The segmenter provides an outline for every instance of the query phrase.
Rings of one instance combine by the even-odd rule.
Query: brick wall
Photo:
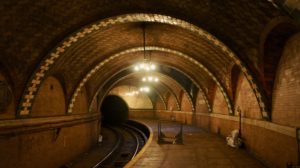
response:
[[[7,104],[6,110],[2,112],[0,112],[0,119],[10,119],[15,118],[15,111],[16,103],[14,99],[14,98],[13,94],[14,95],[12,92],[11,98],[12,98],[10,103],[9,104],[8,106]],[[7,80],[1,72],[0,70],[0,81],[4,81],[7,82]]]
[[[210,125],[211,119],[209,118],[212,118],[208,115],[201,115],[199,112],[196,116],[196,124],[195,122],[196,126],[197,126],[201,128],[206,130],[210,130]]]
[[[64,115],[66,111],[66,103],[63,89],[59,81],[55,78],[50,76],[42,83],[41,87],[38,92],[33,105],[32,110],[32,116],[47,116]]]
[[[160,110],[162,111],[158,111],[157,110],[156,115],[158,119],[166,120],[170,120],[174,119],[178,122],[184,123],[187,124],[192,124],[192,117],[193,117],[191,112],[174,111],[170,111]]]
[[[90,108],[91,112],[96,113],[99,111],[98,109],[100,105],[99,103],[98,105],[98,102],[95,98],[91,103]]]
[[[243,117],[250,118],[260,119],[262,118],[257,100],[247,80],[242,73],[241,75],[240,73],[238,80],[238,81],[235,98],[235,112],[238,107],[239,107],[241,111]]]
[[[83,87],[79,93],[76,98],[76,100],[74,104],[73,111],[74,114],[85,113],[89,112],[88,111],[88,101],[87,103],[88,99],[87,94],[85,87]]]
[[[277,70],[276,78],[273,93],[273,107],[272,118],[273,122],[285,125],[300,127],[300,68],[299,70],[300,64],[300,32],[288,40],[286,45]]]
[[[170,110],[177,110],[177,105],[176,102],[177,104],[175,96],[171,95],[170,95],[167,102],[167,109]]]
[[[97,142],[97,137],[99,132],[98,121],[87,119],[91,116],[76,116],[69,121],[65,117],[66,111],[66,104],[63,88],[59,81],[55,78],[50,76],[43,83],[39,90],[32,109],[32,114],[33,120],[27,119],[22,120],[21,124],[15,120],[7,120],[2,122],[0,128],[1,132],[0,145],[0,167],[5,167],[9,168],[20,167],[28,168],[35,167],[59,167],[72,159],[78,155],[84,152]],[[76,113],[86,113],[88,108],[86,91],[84,89],[78,96],[75,104],[74,111]],[[1,119],[6,118],[10,115],[15,117],[15,109],[10,107],[9,107],[7,112],[0,114]],[[42,123],[39,123],[47,120],[51,120],[52,116],[59,116],[56,122]],[[86,118],[83,122],[79,122],[79,118]],[[56,136],[56,129],[60,127],[60,130]],[[13,131],[8,134],[3,134],[3,130],[5,132]],[[0,74],[0,81],[5,78]],[[67,117],[71,117],[74,115],[68,115]],[[11,126],[15,129],[10,129]],[[26,131],[27,128],[31,131]],[[5,129],[7,126],[9,129]]]
[[[225,99],[224,101],[224,97],[223,95],[219,89],[220,88],[216,88],[215,91],[213,102],[213,113],[228,114],[228,109]]]
[[[154,110],[129,110],[129,119],[137,118],[141,118],[154,119],[156,116],[156,111]]]
[[[62,128],[56,140],[54,130],[51,130],[27,134],[21,134],[10,137],[4,138],[0,138],[0,163],[1,167],[10,168],[22,167],[25,168],[41,167],[50,168],[57,168],[73,159],[80,154],[84,152],[90,148],[92,144],[95,144],[97,140],[97,121],[94,122],[82,124],[74,126]]]
[[[201,93],[199,91],[197,97],[196,101],[196,105],[195,109],[196,113],[203,113],[208,112],[207,106],[205,102]]]
[[[165,110],[165,107],[163,101],[159,98],[158,97],[155,103],[155,108],[153,109],[158,110]]]
[[[260,121],[263,125],[258,125],[259,120],[249,119],[250,123],[243,120],[241,130],[243,141],[245,145],[246,150],[269,167],[280,167],[284,168],[288,162],[297,163],[297,146],[295,137],[289,136],[276,131],[276,125],[274,124],[267,127],[265,126],[270,122],[266,121]],[[220,135],[225,138],[229,133],[234,129],[238,129],[238,118],[234,116],[227,116],[218,114],[210,117],[210,125],[203,125],[208,127],[204,127],[212,132]],[[198,120],[199,125],[203,126],[202,122]],[[274,130],[271,130],[272,126]],[[224,138],[224,144],[225,140]]]
[[[186,94],[185,93],[182,95],[181,102],[181,111],[191,112],[192,111],[192,107],[191,103],[190,103],[188,98]]]

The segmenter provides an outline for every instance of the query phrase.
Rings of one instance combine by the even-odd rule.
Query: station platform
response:
[[[140,153],[139,156],[127,164],[126,167],[143,168],[143,167],[148,168],[264,168],[264,165],[249,154],[246,150],[233,148],[226,145],[225,139],[196,127],[188,125],[183,125],[183,144],[175,144],[171,143],[167,144],[157,144],[158,136],[158,120],[137,120],[147,125],[152,129],[153,133],[151,141]],[[173,136],[177,134],[180,127],[172,122],[163,122],[161,128],[166,136]]]

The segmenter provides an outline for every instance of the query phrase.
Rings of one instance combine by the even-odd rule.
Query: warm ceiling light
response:
[[[158,82],[159,81],[158,77],[150,76],[144,76],[142,79],[143,82]]]
[[[139,94],[139,91],[133,91],[131,92],[126,92],[125,95],[128,96],[134,96]]]
[[[140,88],[140,92],[150,93],[148,92],[150,92],[150,88],[148,86],[144,86]]]
[[[125,93],[125,96],[134,96],[139,94],[139,91],[135,89],[131,90],[131,87],[129,86],[128,92]]]
[[[144,22],[142,26],[143,32],[143,47],[144,61],[141,63],[137,64],[134,66],[134,70],[138,72],[138,71],[142,71],[144,74],[143,78],[142,76],[142,81],[145,82],[157,82],[159,81],[158,77],[154,76],[152,73],[152,71],[156,70],[156,66],[155,64],[151,62],[151,57],[150,53],[148,59],[146,56],[146,39],[145,28],[145,24]],[[139,89],[140,92],[144,92],[146,93],[150,92],[150,88],[148,86],[144,86]]]
[[[140,63],[134,66],[134,70],[137,71],[143,71],[141,70],[146,71],[154,71],[156,69],[156,65],[150,62],[148,62],[145,60],[147,62],[141,63]]]

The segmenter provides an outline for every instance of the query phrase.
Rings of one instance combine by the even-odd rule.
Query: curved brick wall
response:
[[[73,112],[76,114],[83,113],[87,113],[88,111],[88,98],[87,93],[85,88],[83,88],[79,93],[77,97],[76,98],[76,102],[74,104]]]
[[[49,116],[64,115],[66,110],[65,99],[63,89],[59,81],[55,78],[50,76],[43,82],[42,86],[38,92],[37,96],[36,101],[33,105],[32,114],[32,116]]]
[[[11,101],[7,107],[6,106],[5,111],[1,112],[0,113],[0,119],[10,119],[15,118],[15,109],[16,111],[15,106],[16,108],[14,97],[12,93],[11,97]],[[5,77],[1,72],[0,70],[0,81],[6,82],[8,83],[6,78]]]
[[[241,111],[243,117],[250,118],[261,119],[262,117],[260,111],[259,106],[256,99],[254,94],[247,80],[244,76],[245,75],[240,74],[238,80],[238,81],[235,98],[235,109],[239,108]]]
[[[300,98],[299,100],[300,94],[300,73],[299,69],[300,65],[300,33],[289,39],[286,45],[278,67],[277,72],[276,80],[273,93],[273,112],[272,114],[273,122],[284,125],[287,125],[295,127],[300,127]]]
[[[228,114],[228,112],[227,105],[221,92],[218,87],[217,89],[216,87],[213,101],[213,113]]]

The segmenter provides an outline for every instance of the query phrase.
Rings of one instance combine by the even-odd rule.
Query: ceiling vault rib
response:
[[[91,107],[93,100],[94,102],[96,98],[100,91],[103,86],[107,85],[108,82],[112,80],[112,78],[107,79],[104,83],[103,81],[103,85],[99,86],[93,97],[88,104],[89,104],[89,111],[91,111]],[[126,75],[113,82],[103,95],[106,95],[108,91],[114,87],[114,85],[118,83],[126,78]],[[171,90],[170,90],[168,86],[164,86],[167,87],[169,91],[171,91],[174,95],[176,99],[177,108],[180,109],[179,101],[175,93]],[[167,104],[161,95],[162,94],[158,94],[160,98],[164,104],[166,111],[167,109]],[[186,92],[184,88],[175,80],[174,81],[179,87],[180,85],[180,88]],[[171,78],[167,76],[168,75],[162,75],[165,76],[168,78]],[[124,70],[122,70],[116,73],[121,73],[119,72]]]
[[[198,84],[198,82],[197,82],[191,77],[187,74],[179,69],[172,67],[173,68],[182,73],[194,83],[192,84],[194,84],[198,87],[200,92],[202,95],[207,106],[209,112],[212,112],[212,108],[211,103],[210,101],[209,103],[208,96],[204,91],[204,90],[203,86]],[[193,102],[191,98],[189,97],[191,96],[188,96],[190,102],[193,104]],[[185,87],[182,87],[185,92],[188,92],[183,88]],[[186,93],[189,95],[190,95],[191,94]],[[193,110],[195,110],[194,108]]]
[[[257,84],[257,83],[249,70],[243,62],[225,45],[215,37],[207,32],[196,26],[185,21],[168,16],[164,15],[154,14],[149,14],[144,13],[140,14],[129,14],[108,18],[87,26],[63,40],[56,48],[49,53],[34,72],[29,79],[21,98],[19,108],[17,112],[17,117],[25,117],[30,115],[33,102],[36,96],[37,92],[40,87],[42,82],[48,74],[49,71],[57,61],[70,46],[84,38],[87,35],[93,32],[118,24],[124,23],[145,22],[154,22],[167,24],[177,26],[192,32],[204,38],[213,45],[218,47],[227,55],[239,66],[249,82],[259,104],[263,118],[270,119],[270,113],[268,105],[266,100],[266,96],[261,92],[261,86]],[[228,104],[230,113],[233,113],[229,99],[225,99]],[[104,64],[109,61],[109,58],[100,63]],[[76,89],[74,95],[77,95],[77,91]],[[114,59],[111,56],[110,59]],[[72,98],[71,101],[75,101]],[[224,93],[226,91],[223,89]],[[190,58],[191,60],[194,58]]]
[[[229,97],[228,94],[222,85],[219,81],[207,68],[197,61],[187,55],[175,50],[165,48],[154,46],[146,46],[146,50],[159,51],[171,53],[177,56],[179,56],[195,64],[200,68],[204,70],[216,83],[223,95],[228,107],[229,114],[233,115],[232,105]],[[72,113],[73,106],[77,96],[81,89],[85,84],[92,76],[94,74],[102,67],[106,64],[115,59],[125,54],[127,54],[135,52],[143,51],[143,47],[135,47],[137,48],[132,48],[115,54],[96,65],[93,69],[89,71],[76,88],[72,95],[72,97],[68,106],[68,113]],[[208,104],[208,108],[211,109],[211,107],[209,103]],[[207,95],[203,94],[203,97]],[[204,93],[203,91],[201,92]],[[207,97],[206,98],[208,101]],[[190,99],[189,100],[192,102]]]
[[[176,102],[177,110],[181,110],[181,109],[178,97],[177,96],[172,89],[169,88],[166,84],[162,83],[162,85],[166,85],[164,86],[168,89],[169,93],[170,91],[172,95],[173,94],[176,100]],[[181,88],[182,90],[183,88],[178,82],[177,83],[175,79],[174,82],[176,82]],[[168,78],[167,75],[162,75],[165,76],[167,77],[165,78]]]

